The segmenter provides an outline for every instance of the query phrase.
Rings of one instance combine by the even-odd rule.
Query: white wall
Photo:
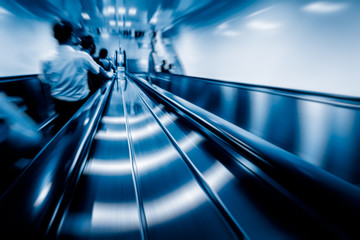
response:
[[[56,41],[54,40],[52,35],[51,24],[41,21],[19,17],[1,8],[0,11],[0,77],[7,76],[11,76],[31,74],[35,74],[39,73],[40,68],[39,61],[56,48]]]
[[[338,1],[279,1],[271,6],[270,1],[258,1],[239,13],[224,20],[217,25],[205,28],[199,28],[192,26],[185,26],[181,28],[180,33],[173,39],[174,43],[187,75],[257,84],[318,91],[349,95],[360,96],[360,2],[348,0]]]

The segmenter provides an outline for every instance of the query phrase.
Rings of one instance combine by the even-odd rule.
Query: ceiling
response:
[[[38,0],[34,1],[24,0],[3,0],[0,4],[11,11],[24,17],[31,17],[54,21],[56,19],[66,19],[76,24],[80,28],[84,28],[87,32],[110,31],[114,31],[130,29],[141,30],[145,31],[149,29],[154,29],[163,31],[168,30],[179,24],[191,24],[195,25],[208,24],[220,17],[224,17],[233,11],[238,11],[240,7],[245,7],[247,2],[252,2],[254,1],[238,0],[219,1],[217,0],[121,0]]]

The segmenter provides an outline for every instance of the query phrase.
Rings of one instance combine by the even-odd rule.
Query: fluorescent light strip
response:
[[[135,8],[130,8],[129,11],[129,15],[132,16],[136,15],[137,11],[137,9]]]
[[[122,7],[119,7],[118,9],[118,13],[122,15],[124,15],[126,12],[126,8]]]

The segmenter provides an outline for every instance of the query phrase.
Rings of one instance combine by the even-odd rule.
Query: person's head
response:
[[[66,44],[70,42],[72,38],[73,28],[72,24],[69,22],[65,20],[63,20],[56,23],[53,28],[54,37],[56,38],[60,45],[61,44]]]
[[[89,35],[85,35],[87,36],[82,36],[81,38],[81,42],[80,44],[83,50],[88,51],[92,56],[95,53],[96,49],[96,48],[93,37]]]
[[[166,64],[166,60],[162,60],[162,64],[165,65]]]
[[[99,53],[99,57],[102,58],[106,58],[108,53],[108,51],[104,48],[102,48]]]
[[[169,64],[168,69],[169,67],[169,70],[173,68],[173,64]]]

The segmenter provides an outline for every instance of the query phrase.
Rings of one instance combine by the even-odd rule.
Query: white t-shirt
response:
[[[76,101],[86,98],[90,91],[88,86],[87,77],[88,70],[97,75],[100,71],[100,67],[92,58],[88,53],[76,50],[68,45],[59,45],[58,50],[54,56],[42,62],[43,77],[42,75],[44,83],[50,84],[51,93],[52,97],[60,100],[69,101]]]

